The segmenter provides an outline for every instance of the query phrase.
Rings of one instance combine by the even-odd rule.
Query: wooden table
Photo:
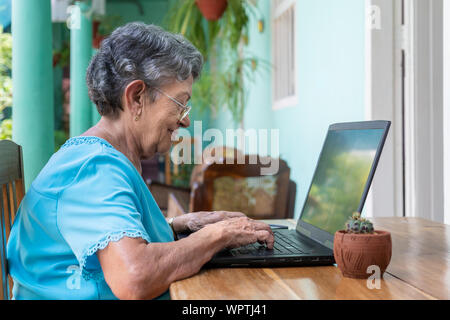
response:
[[[367,279],[352,279],[343,277],[339,269],[335,266],[313,267],[264,268],[227,268],[203,270],[193,277],[175,282],[170,287],[170,292],[172,299],[246,299],[250,300],[291,299],[450,299],[450,226],[417,218],[373,218],[374,226],[379,229],[390,231],[392,236],[393,249],[391,262],[382,280],[380,289],[368,289]],[[295,220],[271,220],[270,223],[286,224],[291,228],[295,228]]]

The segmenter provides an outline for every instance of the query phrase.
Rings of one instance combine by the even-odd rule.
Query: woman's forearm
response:
[[[245,217],[228,219],[212,224],[208,224],[198,231],[194,232],[190,236],[180,240],[166,243],[147,243],[143,238],[129,238],[125,237],[116,242],[110,242],[108,246],[97,253],[106,281],[115,295],[121,299],[149,299],[157,297],[166,291],[172,282],[191,276],[198,272],[204,264],[212,258],[215,253],[226,247],[238,247],[256,242],[265,243],[269,249],[273,248],[274,238],[270,227],[266,224],[249,219]]]
[[[188,277],[197,273],[205,263],[209,261],[215,253],[221,250],[226,245],[222,239],[222,235],[216,232],[214,228],[205,228],[181,240],[169,243],[148,243],[140,256],[139,279],[135,285],[138,285],[141,298],[145,299],[154,298],[165,292],[172,282]]]

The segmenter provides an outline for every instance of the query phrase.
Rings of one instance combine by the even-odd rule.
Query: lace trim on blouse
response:
[[[77,136],[69,139],[60,147],[63,148],[68,147],[74,145],[89,144],[100,143],[108,147],[113,148],[114,148],[109,142],[104,139],[94,136]]]

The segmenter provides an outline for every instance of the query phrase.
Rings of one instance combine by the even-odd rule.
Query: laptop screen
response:
[[[385,130],[381,129],[351,129],[347,130],[330,130],[327,135],[301,216],[301,220],[323,230],[333,234],[338,230],[343,229],[346,222],[353,212],[360,210],[361,200],[375,156]]]

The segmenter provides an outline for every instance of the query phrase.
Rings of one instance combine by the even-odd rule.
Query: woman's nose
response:
[[[186,128],[190,126],[190,120],[189,115],[187,115],[179,122],[181,127]]]

